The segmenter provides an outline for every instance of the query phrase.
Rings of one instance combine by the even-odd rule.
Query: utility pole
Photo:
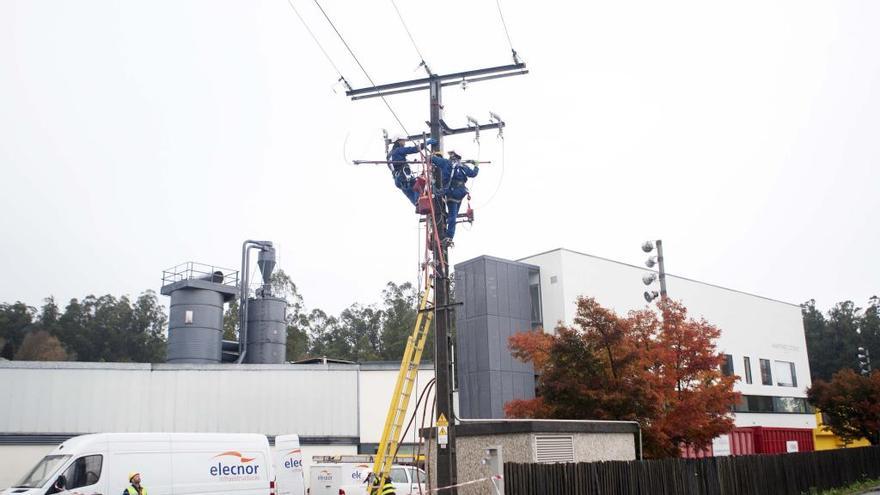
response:
[[[435,351],[435,364],[437,419],[444,418],[448,420],[448,443],[444,446],[438,444],[436,464],[436,487],[442,487],[457,484],[457,472],[455,446],[455,417],[453,409],[451,343],[449,328],[451,312],[448,255],[448,248],[442,245],[440,260],[434,271]],[[428,77],[346,91],[346,95],[357,100],[425,90],[429,91],[429,119],[427,123],[431,136],[439,143],[434,149],[442,150],[444,136],[476,132],[493,129],[502,129],[506,123],[495,118],[495,122],[457,128],[450,128],[443,119],[442,87],[500,78],[528,73],[526,65],[515,58],[512,64],[441,75],[428,72]],[[435,204],[442,206],[434,210],[441,212],[437,219],[437,233],[440,240],[446,236],[446,213],[441,200],[437,197]],[[422,134],[408,135],[409,140],[422,139]],[[448,492],[454,495],[457,491],[452,489]]]
[[[657,255],[658,269],[659,273],[660,293],[661,300],[665,301],[667,298],[666,273],[665,270],[663,250],[662,244],[662,240],[656,240]]]

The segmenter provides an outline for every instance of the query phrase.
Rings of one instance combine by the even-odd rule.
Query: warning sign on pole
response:
[[[446,448],[448,441],[448,422],[444,414],[441,414],[436,423],[437,433],[437,437],[438,443],[441,448]]]

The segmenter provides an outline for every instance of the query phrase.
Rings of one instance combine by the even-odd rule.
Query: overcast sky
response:
[[[880,292],[878,162],[880,158],[880,2],[543,2],[507,1],[502,4],[514,46],[529,65],[531,75],[445,88],[445,118],[453,126],[463,125],[468,114],[485,121],[491,109],[507,120],[504,147],[493,133],[483,133],[479,157],[494,163],[483,168],[472,189],[477,222],[458,231],[453,263],[483,254],[515,259],[561,246],[630,263],[642,263],[641,241],[663,238],[668,272],[795,303],[815,298],[823,309],[846,298],[860,303]],[[386,281],[415,281],[419,262],[417,218],[383,166],[350,166],[348,159],[382,159],[381,129],[400,130],[379,100],[349,101],[335,83],[337,76],[285,0],[234,1],[3,0],[0,4],[0,232],[0,301],[22,300],[37,306],[50,293],[61,301],[90,294],[133,294],[159,288],[162,269],[187,260],[236,267],[244,238],[275,240],[281,265],[297,281],[308,307],[336,312],[354,302],[376,302]],[[510,53],[494,0],[397,1],[429,66],[438,74],[509,63]],[[418,77],[419,59],[389,1],[323,0],[322,4],[377,84]],[[347,79],[357,88],[368,83],[311,0],[293,0]],[[410,132],[421,131],[429,109],[426,93],[390,97]],[[475,159],[478,147],[465,135],[446,142]]]

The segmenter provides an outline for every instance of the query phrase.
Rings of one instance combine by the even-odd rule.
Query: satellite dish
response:
[[[657,275],[654,273],[648,273],[643,275],[642,280],[645,285],[649,285],[654,282],[657,278]]]
[[[642,250],[647,253],[651,252],[654,248],[654,245],[652,241],[645,241],[645,242],[642,246]]]
[[[646,302],[650,303],[660,295],[657,291],[645,291],[643,295]]]
[[[652,268],[656,263],[657,258],[656,256],[652,256],[646,260],[645,264],[648,268]]]

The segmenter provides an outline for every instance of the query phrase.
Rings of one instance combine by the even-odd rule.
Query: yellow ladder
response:
[[[386,479],[390,473],[392,464],[397,451],[407,410],[415,383],[423,351],[426,343],[434,313],[433,308],[429,307],[433,291],[430,267],[426,264],[424,280],[424,288],[413,332],[407,339],[407,343],[401,363],[382,435],[374,461],[373,472],[379,478],[378,493],[384,488]]]

